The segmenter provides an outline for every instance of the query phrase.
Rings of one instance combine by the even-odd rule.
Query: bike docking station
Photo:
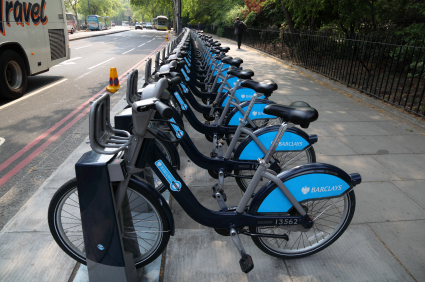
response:
[[[91,282],[100,282],[119,281],[134,282],[139,281],[134,259],[140,255],[140,251],[133,223],[128,196],[126,192],[126,187],[113,187],[112,183],[128,179],[128,174],[123,159],[117,158],[115,154],[98,154],[93,150],[84,154],[75,165],[80,211],[89,280]],[[99,110],[90,113],[90,127],[95,127],[95,123],[99,123],[105,119],[109,120],[109,95],[105,94],[105,99],[100,98],[91,105]],[[116,132],[108,123],[98,135],[94,133],[89,139],[105,136],[113,139]],[[120,148],[127,146],[130,142],[129,136],[126,137],[116,137],[121,140]],[[124,237],[133,237],[132,240],[123,240]]]

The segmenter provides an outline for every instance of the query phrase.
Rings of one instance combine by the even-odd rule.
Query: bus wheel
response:
[[[0,92],[2,97],[8,99],[14,99],[22,97],[24,95],[27,85],[27,75],[25,66],[24,62],[20,56],[15,52],[10,50],[6,50],[3,54],[0,55]]]

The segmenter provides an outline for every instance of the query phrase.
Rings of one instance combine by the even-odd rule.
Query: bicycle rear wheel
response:
[[[147,192],[139,187],[130,183],[127,190],[128,204],[132,216],[131,223],[128,219],[124,220],[124,227],[123,240],[126,245],[139,246],[139,255],[134,258],[136,267],[139,268],[151,262],[161,254],[167,245],[170,236],[168,219],[159,203]],[[75,260],[86,265],[86,259],[80,212],[77,185],[75,178],[62,185],[52,198],[50,202],[48,213],[48,221],[51,234],[61,249]],[[126,228],[127,225],[132,227]]]
[[[262,233],[282,235],[286,234],[290,240],[278,239],[280,238],[257,237],[252,237],[252,239],[259,249],[272,256],[284,259],[294,259],[304,257],[313,254],[322,250],[329,246],[334,242],[342,235],[349,225],[353,217],[355,209],[355,195],[353,190],[342,197],[322,200],[317,200],[301,203],[302,207],[306,210],[314,222],[314,226],[307,232],[288,232],[283,226],[267,227],[249,227],[251,233]],[[299,212],[291,212],[280,216],[291,215],[297,215]]]

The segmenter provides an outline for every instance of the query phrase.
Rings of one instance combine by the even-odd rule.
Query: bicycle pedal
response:
[[[244,254],[240,260],[239,262],[240,264],[241,270],[245,273],[247,273],[251,271],[254,267],[253,261],[250,255],[248,254]]]

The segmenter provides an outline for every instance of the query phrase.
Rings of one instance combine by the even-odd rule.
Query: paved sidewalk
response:
[[[319,142],[314,146],[318,162],[326,162],[340,167],[349,173],[358,172],[363,176],[363,183],[356,188],[357,206],[353,222],[343,236],[327,249],[310,257],[297,260],[280,260],[262,253],[247,236],[241,237],[247,251],[252,255],[255,265],[254,270],[248,274],[241,273],[238,262],[239,256],[230,238],[218,235],[214,230],[201,226],[184,213],[176,201],[170,201],[175,220],[177,234],[171,238],[165,256],[162,281],[378,281],[425,281],[425,252],[423,247],[425,228],[421,225],[425,219],[425,134],[399,119],[383,114],[352,98],[335,91],[296,71],[249,49],[236,50],[235,43],[219,39],[231,48],[230,55],[244,58],[244,69],[252,68],[256,74],[254,80],[273,79],[279,86],[270,99],[285,104],[301,100],[309,103],[319,111],[319,120],[311,124],[307,132],[319,136]],[[51,197],[62,184],[74,176],[74,165],[82,153],[90,149],[88,144],[82,143],[51,176],[0,232],[0,281],[68,281],[77,264],[56,245],[50,234],[47,223],[47,208]],[[199,201],[210,209],[218,209],[218,205],[211,195],[211,186],[217,181],[195,165],[181,152],[181,174]],[[212,144],[186,124],[186,129],[200,151],[208,155]],[[226,179],[226,192],[229,206],[237,204],[242,194],[233,180]],[[121,99],[111,112],[111,117],[126,104]],[[88,120],[78,128],[79,132],[88,134]],[[157,267],[151,276],[145,281],[156,281],[159,272]],[[80,271],[79,281],[84,281],[84,272]],[[125,90],[121,90],[117,95],[124,95]]]
[[[73,34],[69,34],[69,41],[71,41],[92,37],[94,37],[107,35],[117,33],[129,31],[132,30],[128,27],[117,26],[108,30],[96,31],[84,30],[78,31]]]
[[[355,188],[357,208],[350,227],[333,245],[314,255],[298,260],[281,260],[262,253],[247,236],[241,237],[247,252],[251,254],[255,265],[255,269],[246,275],[240,271],[238,254],[231,239],[219,235],[212,229],[203,227],[187,216],[176,201],[170,200],[176,223],[176,235],[171,238],[166,253],[163,281],[377,281],[425,281],[425,250],[423,246],[425,230],[425,173],[425,135],[398,117],[384,114],[353,98],[333,90],[330,80],[316,81],[287,66],[244,46],[239,51],[233,42],[219,38],[222,45],[232,48],[228,55],[242,57],[244,69],[252,69],[255,73],[254,80],[273,79],[280,88],[272,94],[271,100],[284,104],[303,100],[319,111],[319,119],[305,131],[319,136],[318,143],[314,145],[318,162],[334,164],[349,173],[359,172],[363,177],[362,184]],[[208,173],[194,165],[182,154],[182,175],[199,201],[208,208],[219,210],[218,204],[211,196],[211,186],[217,181],[209,177]],[[233,180],[226,179],[226,192],[229,206],[236,205],[242,194]],[[210,151],[205,138],[186,124],[188,132],[198,148],[206,155]]]

